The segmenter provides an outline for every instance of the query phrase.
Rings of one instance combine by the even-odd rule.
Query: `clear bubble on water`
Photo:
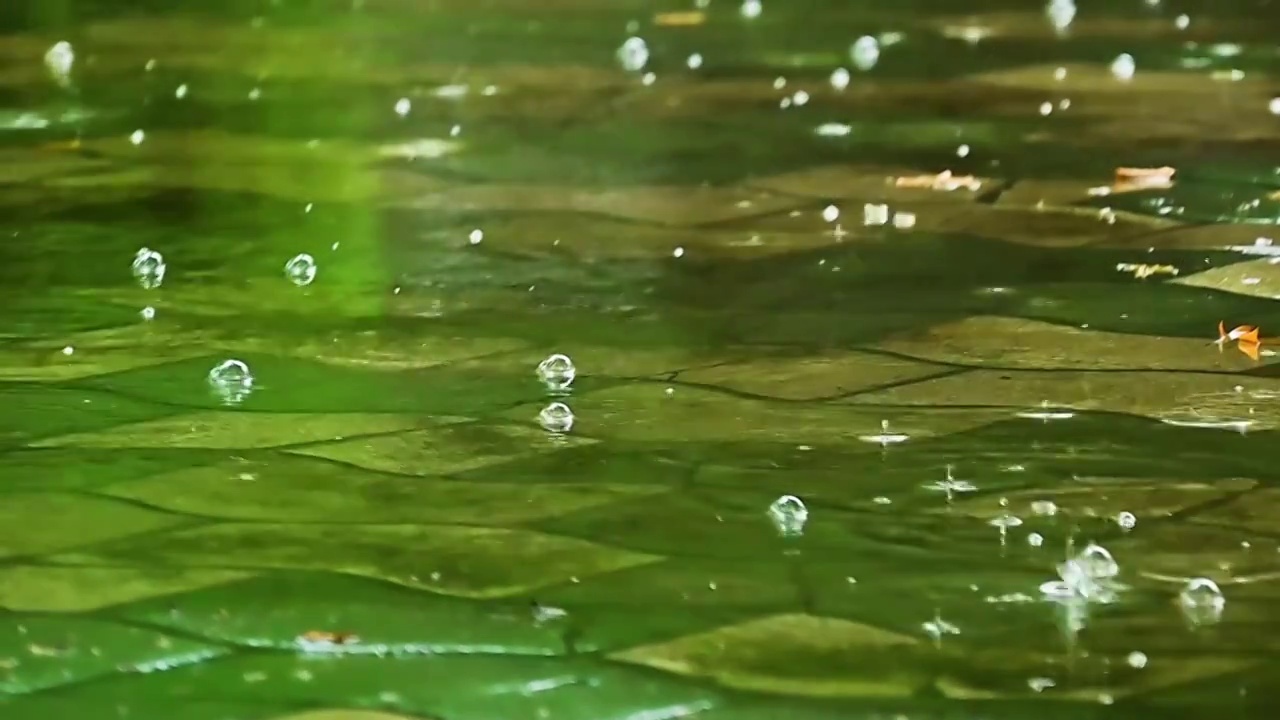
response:
[[[850,48],[850,57],[855,67],[861,71],[868,71],[876,65],[880,56],[880,43],[875,37],[867,35],[858,39]]]
[[[537,368],[537,375],[548,388],[554,390],[565,390],[572,384],[576,376],[576,369],[571,359],[566,355],[557,353],[550,356],[540,363]]]
[[[56,83],[60,86],[67,87],[70,83],[70,78],[75,59],[74,49],[70,43],[65,41],[61,41],[56,43],[47,50],[44,56],[44,63]]]
[[[1194,578],[1187,582],[1179,596],[1179,603],[1188,619],[1194,624],[1211,624],[1219,621],[1225,608],[1225,598],[1220,588],[1214,581],[1207,578]]]
[[[1110,579],[1119,574],[1119,565],[1110,552],[1105,548],[1099,545],[1091,543],[1083,549],[1077,557],[1076,562],[1086,576],[1092,579]]]
[[[316,277],[318,268],[315,259],[309,254],[301,253],[289,260],[286,264],[284,269],[286,277],[297,286],[305,286],[311,284]]]
[[[1132,513],[1125,511],[1118,514],[1116,518],[1117,524],[1124,530],[1132,530],[1136,525],[1136,516]]]
[[[1136,64],[1134,58],[1129,54],[1125,53],[1118,56],[1111,64],[1110,69],[1113,76],[1122,81],[1128,81],[1132,79],[1136,71]]]
[[[646,42],[640,37],[634,36],[627,39],[617,51],[618,60],[625,70],[633,72],[642,70],[647,64],[649,60],[649,50]]]
[[[245,399],[253,391],[254,379],[249,368],[244,362],[234,359],[228,359],[211,369],[208,375],[208,381],[210,385],[226,404],[237,404]]]
[[[160,253],[144,247],[137,251],[132,266],[132,273],[142,287],[152,289],[159,287],[163,282],[167,267],[163,257]]]
[[[768,509],[768,515],[780,534],[786,537],[793,537],[801,535],[808,518],[808,511],[804,503],[798,497],[791,495],[786,495],[777,499]]]
[[[546,430],[554,434],[562,434],[567,433],[572,429],[575,417],[571,409],[565,404],[561,402],[553,402],[541,410],[538,417],[539,424]]]

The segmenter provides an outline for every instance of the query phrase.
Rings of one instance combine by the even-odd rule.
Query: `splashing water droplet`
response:
[[[145,139],[145,132],[139,128],[131,134],[129,139],[130,143],[136,146],[140,145]]]
[[[244,362],[234,359],[228,359],[214,367],[208,374],[208,382],[215,392],[227,404],[237,404],[243,401],[253,390],[254,380],[249,368]]]
[[[317,274],[317,264],[312,256],[302,252],[287,262],[284,269],[286,277],[297,286],[306,286],[313,282]]]
[[[647,65],[649,58],[649,50],[647,44],[642,38],[633,36],[625,41],[617,52],[618,59],[625,70],[632,72],[640,71]]]
[[[762,4],[761,0],[745,0],[740,7],[740,13],[743,18],[752,19],[759,17],[762,13]]]
[[[1113,76],[1122,81],[1128,81],[1132,79],[1136,71],[1136,63],[1133,57],[1129,54],[1125,53],[1118,56],[1111,64],[1110,69]]]
[[[808,511],[802,500],[792,495],[786,495],[779,498],[770,505],[768,512],[770,518],[780,534],[786,537],[793,537],[801,535],[808,518]]]
[[[848,70],[844,68],[838,68],[830,75],[830,83],[835,90],[842,91],[847,88],[851,80],[851,76]]]
[[[874,36],[863,36],[853,43],[850,49],[850,57],[855,67],[859,70],[864,72],[873,68],[878,62],[880,55],[880,43]]]
[[[1126,511],[1118,514],[1116,518],[1117,523],[1124,531],[1132,530],[1136,525],[1137,520],[1135,515]]]
[[[396,102],[394,110],[396,114],[401,117],[404,117],[408,115],[412,108],[412,102],[407,98],[401,98]]]
[[[45,65],[56,83],[64,88],[70,84],[70,76],[74,65],[75,57],[74,49],[70,43],[65,41],[61,41],[56,43],[45,52],[44,59]]]
[[[571,359],[566,355],[556,353],[550,356],[541,362],[537,368],[537,374],[542,381],[550,390],[565,390],[572,384],[576,376],[576,369]]]
[[[132,266],[132,273],[142,287],[146,289],[153,289],[159,287],[163,282],[167,267],[163,257],[160,253],[144,247],[137,251]]]
[[[1199,625],[1215,623],[1220,620],[1225,607],[1225,598],[1220,588],[1214,581],[1207,578],[1194,578],[1185,585],[1179,596],[1179,603],[1186,617],[1194,624]]]
[[[540,411],[538,418],[539,424],[546,430],[554,434],[566,434],[572,429],[575,419],[573,412],[566,404],[559,402],[553,402]]]

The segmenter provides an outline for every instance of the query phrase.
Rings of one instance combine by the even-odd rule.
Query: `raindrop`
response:
[[[1136,71],[1136,64],[1134,58],[1129,54],[1125,53],[1118,56],[1112,63],[1110,67],[1111,72],[1118,80],[1125,81],[1131,80]]]
[[[137,251],[132,266],[132,273],[142,287],[146,289],[153,289],[159,287],[163,282],[167,267],[163,257],[160,253],[144,247]]]
[[[830,75],[830,83],[835,90],[840,91],[845,90],[849,85],[851,78],[849,71],[844,68],[838,68]]]
[[[855,67],[859,70],[864,72],[871,69],[877,64],[880,54],[880,47],[879,42],[874,36],[862,36],[850,47],[850,56]]]
[[[576,376],[576,369],[572,361],[567,355],[559,354],[553,354],[541,362],[537,368],[537,374],[548,388],[554,390],[565,390],[572,384]]]
[[[539,424],[546,430],[554,434],[561,434],[568,433],[572,428],[575,418],[573,412],[566,404],[559,402],[553,402],[540,411],[538,418]]]
[[[252,392],[254,379],[248,367],[244,362],[234,359],[228,359],[213,368],[208,375],[208,381],[210,385],[226,404],[237,404],[242,401]]]
[[[74,50],[71,44],[65,41],[59,41],[47,50],[44,56],[44,63],[56,83],[64,88],[70,84],[70,75],[74,64],[75,56]]]
[[[297,286],[306,286],[313,282],[317,273],[317,266],[313,257],[305,252],[294,257],[286,263],[284,270],[287,278]]]
[[[1136,519],[1135,515],[1126,511],[1118,514],[1116,518],[1117,524],[1123,529],[1127,531],[1133,529],[1136,525]]]
[[[1220,619],[1225,607],[1225,599],[1219,586],[1213,581],[1207,578],[1196,578],[1189,581],[1179,595],[1179,602],[1187,618],[1194,624],[1211,624],[1216,622]]]
[[[780,534],[786,537],[793,537],[801,535],[808,518],[808,511],[804,503],[798,497],[791,495],[786,495],[779,498],[769,506],[768,514]]]
[[[641,70],[647,65],[649,58],[649,50],[646,43],[642,38],[633,36],[625,41],[617,52],[617,56],[624,69],[634,72]]]

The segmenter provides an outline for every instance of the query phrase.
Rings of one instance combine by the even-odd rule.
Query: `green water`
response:
[[[0,717],[165,720],[560,720],[1266,718],[1277,696],[1280,600],[1279,381],[1269,340],[1280,325],[1280,270],[1266,241],[1280,217],[1276,22],[1266,2],[1082,3],[1066,33],[1056,33],[1041,3],[765,1],[757,18],[733,2],[365,0],[241,1],[187,11],[162,3],[28,1],[0,7]],[[1136,190],[1113,186],[1117,166],[1177,168],[1172,185]],[[1259,358],[1213,343],[1218,322],[1261,327]],[[568,387],[548,387],[535,370],[553,353],[569,355],[577,373]],[[894,178],[974,175],[977,188],[899,187]],[[644,38],[646,66],[626,71],[617,53],[629,36]],[[210,370],[232,358],[248,366],[253,382],[210,381]],[[877,62],[859,70],[849,48],[862,35],[878,38]],[[58,40],[75,52],[68,75],[42,60]],[[164,276],[130,267],[143,247],[163,254]],[[1116,78],[1109,67],[1122,52],[1135,58],[1133,78]],[[314,279],[284,267],[302,252],[314,258]],[[1185,590],[1199,579],[1214,581],[1222,595]]]

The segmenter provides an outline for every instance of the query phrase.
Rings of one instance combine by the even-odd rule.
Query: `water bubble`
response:
[[[1225,607],[1225,599],[1221,590],[1215,582],[1207,578],[1194,578],[1185,585],[1179,596],[1179,603],[1188,619],[1194,624],[1210,624],[1216,622],[1220,619]]]
[[[145,139],[145,132],[139,128],[131,134],[129,139],[130,143],[136,146],[141,144]]]
[[[573,412],[566,404],[559,402],[553,402],[540,411],[538,418],[539,424],[547,431],[556,434],[568,433],[572,428],[575,418]]]
[[[474,229],[469,233],[468,240],[471,245],[477,245],[482,242],[484,235],[483,231],[480,229]]]
[[[57,84],[64,87],[70,84],[70,75],[74,64],[75,56],[74,50],[71,44],[65,41],[61,41],[56,43],[47,50],[44,56],[44,64]]]
[[[140,310],[140,315],[144,321],[150,321],[154,319],[156,311],[155,311],[154,307],[148,306]]]
[[[641,70],[647,65],[649,58],[649,50],[647,44],[642,38],[633,36],[625,41],[617,52],[618,59],[625,70],[634,72]]]
[[[845,90],[849,85],[851,78],[849,71],[844,68],[838,68],[830,75],[830,83],[835,90],[840,91]]]
[[[878,204],[868,203],[864,205],[864,226],[881,226],[885,225],[889,222],[890,216],[889,206],[882,204]]]
[[[179,99],[183,99],[188,93],[189,87],[185,84],[180,84],[175,90],[175,98]]]
[[[1042,547],[1044,539],[1043,536],[1038,533],[1030,533],[1027,538],[1028,544],[1033,547]]]
[[[137,251],[132,266],[132,273],[142,287],[146,289],[153,289],[159,287],[163,282],[167,267],[163,257],[160,253],[144,247]]]
[[[1118,56],[1111,64],[1110,69],[1113,76],[1122,81],[1130,81],[1136,72],[1136,64],[1134,58],[1129,54],[1125,53]]]
[[[839,208],[834,205],[827,205],[822,212],[822,216],[825,221],[829,223],[834,222],[839,218],[840,213]]]
[[[537,368],[537,374],[548,388],[554,390],[565,390],[571,385],[576,376],[576,369],[572,361],[567,355],[559,354],[553,354],[541,362]]]
[[[1046,12],[1052,25],[1058,33],[1065,33],[1073,21],[1077,12],[1077,8],[1073,0],[1052,0],[1046,7]]]
[[[1126,661],[1129,666],[1138,669],[1145,667],[1147,663],[1148,659],[1146,655],[1139,651],[1135,651],[1128,654]]]
[[[673,257],[679,258],[683,257],[685,253],[685,249],[682,247],[678,247],[673,250]]]
[[[968,156],[971,150],[970,146],[966,144],[961,144],[963,145],[958,146],[956,152],[957,156],[963,158]]]
[[[699,53],[694,53],[687,58],[687,66],[691,69],[697,69],[701,67],[703,63],[703,56]]]
[[[779,498],[769,506],[768,514],[780,534],[787,537],[800,536],[808,519],[808,511],[804,503],[797,496],[786,495]]]
[[[1127,531],[1133,529],[1136,525],[1136,517],[1131,513],[1126,511],[1118,514],[1116,518],[1117,524],[1123,529]]]
[[[310,254],[302,253],[289,260],[284,268],[286,277],[297,286],[305,286],[314,281],[317,273],[317,266],[315,260]]]
[[[411,110],[412,104],[409,98],[400,98],[395,105],[395,113],[401,117],[407,116]]]
[[[1188,15],[1182,14],[1175,18],[1175,27],[1180,30],[1184,30],[1188,28],[1190,23],[1190,19]]]
[[[1086,577],[1093,579],[1109,579],[1115,577],[1119,572],[1118,564],[1110,552],[1102,546],[1091,543],[1083,549],[1075,561],[1077,565],[1084,573]]]
[[[1268,105],[1268,109],[1271,114],[1276,115],[1280,115],[1280,97],[1276,97],[1271,99]]]
[[[855,67],[861,71],[868,71],[876,65],[880,56],[880,43],[874,36],[862,36],[850,47],[850,56]]]
[[[252,392],[254,380],[249,368],[244,362],[234,359],[228,359],[214,367],[208,374],[208,383],[226,404],[237,404],[242,401]]]
[[[740,12],[741,16],[747,19],[753,19],[760,16],[762,12],[762,4],[761,0],[744,0],[740,8]]]

